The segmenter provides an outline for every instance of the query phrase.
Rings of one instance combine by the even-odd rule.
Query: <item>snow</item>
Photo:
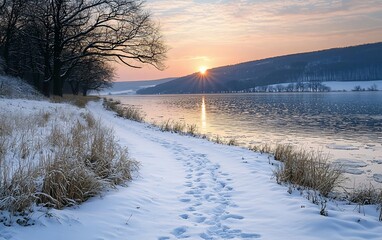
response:
[[[374,174],[373,176],[374,180],[380,183],[382,183],[382,174]]]
[[[45,99],[44,98],[38,91],[28,84],[27,84],[22,80],[18,78],[7,76],[0,75],[0,98],[25,98],[39,100]]]
[[[374,81],[331,81],[323,82],[323,84],[329,87],[330,87],[331,91],[352,91],[356,86],[360,86],[362,89],[366,89],[366,90],[371,87],[375,84],[376,85],[378,90],[382,90],[382,80],[376,80]]]
[[[340,145],[332,143],[333,144],[328,144],[326,147],[330,149],[345,150],[359,150],[359,148],[351,145]]]
[[[371,87],[375,84],[376,85],[378,90],[382,90],[382,80],[376,80],[372,81],[326,81],[322,82],[322,84],[328,87],[330,87],[330,91],[352,91],[356,86],[360,86],[361,88],[366,90]],[[268,85],[275,88],[280,85],[285,87],[292,83],[281,83],[283,84],[276,84]],[[294,85],[296,83],[294,82],[293,82]]]
[[[141,163],[139,173],[127,187],[120,187],[104,192],[102,196],[93,198],[80,206],[58,210],[35,207],[32,217],[37,223],[33,226],[23,227],[16,224],[10,228],[0,224],[0,239],[22,240],[31,239],[45,240],[76,239],[86,240],[103,239],[131,239],[135,240],[146,239],[277,239],[381,239],[382,223],[378,221],[376,206],[364,206],[361,214],[355,205],[350,205],[345,202],[327,201],[328,217],[319,215],[320,206],[313,204],[296,189],[289,195],[287,187],[277,184],[273,176],[274,162],[269,155],[256,153],[242,148],[215,144],[206,140],[161,131],[147,124],[138,123],[115,117],[113,113],[104,110],[100,103],[93,102],[86,107],[93,115],[102,120],[105,125],[113,128],[121,145],[128,147],[130,155]],[[19,110],[31,111],[50,106],[50,103],[24,100],[12,100]],[[0,107],[10,102],[0,99]]]

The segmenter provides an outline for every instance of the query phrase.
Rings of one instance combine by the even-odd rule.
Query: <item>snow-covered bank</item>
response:
[[[44,99],[40,92],[39,92],[30,85],[28,84],[24,81],[18,78],[9,76],[0,75],[0,98],[6,97],[7,98],[20,98],[33,99],[40,100]]]
[[[382,80],[377,80],[375,81],[331,81],[323,82],[324,85],[330,87],[331,91],[351,91],[355,89],[355,87],[359,86],[361,89],[365,89],[366,90],[370,88],[374,85],[376,86],[378,90],[382,90]]]
[[[101,197],[94,198],[80,206],[63,210],[35,211],[32,217],[37,220],[35,226],[23,227],[19,226],[7,227],[0,225],[0,239],[61,239],[177,239],[181,238],[196,239],[335,239],[381,239],[382,223],[378,221],[378,213],[375,206],[367,206],[361,209],[363,213],[357,213],[357,206],[331,202],[327,202],[328,217],[319,215],[320,207],[303,198],[296,189],[292,194],[287,193],[288,188],[276,184],[272,174],[273,166],[268,164],[269,157],[242,148],[219,145],[200,139],[161,132],[147,125],[114,117],[113,113],[103,110],[100,103],[91,103],[88,107],[89,111],[99,118],[108,126],[114,128],[121,145],[128,146],[130,155],[141,163],[139,176],[125,188],[121,187],[106,193]],[[26,101],[30,109],[31,103]]]
[[[358,87],[360,91],[364,91],[374,87],[377,88],[374,90],[382,90],[382,80],[376,80],[372,81],[325,81],[320,83],[324,86],[329,87],[330,91],[336,91],[334,92],[343,91],[352,91]],[[280,86],[287,88],[288,85],[293,84],[297,84],[295,83],[284,83],[280,84],[276,84],[268,85],[271,87],[275,89],[277,89],[279,85]]]

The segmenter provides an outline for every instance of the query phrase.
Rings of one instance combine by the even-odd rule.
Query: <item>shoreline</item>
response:
[[[224,239],[228,238],[247,239],[320,239],[330,236],[336,239],[358,238],[363,239],[379,239],[382,225],[379,221],[375,206],[363,206],[366,215],[355,211],[355,205],[350,205],[346,202],[327,202],[328,217],[319,215],[320,207],[300,195],[300,191],[293,189],[290,195],[287,187],[277,184],[273,176],[271,161],[267,155],[253,152],[239,147],[220,145],[201,139],[160,131],[144,123],[139,123],[115,117],[115,114],[102,108],[101,104],[92,102],[87,109],[108,127],[112,127],[121,145],[128,147],[129,153],[133,158],[141,163],[140,172],[127,187],[118,187],[103,194],[101,198],[95,197],[78,206],[61,210],[49,210],[50,217],[45,216],[43,212],[36,211],[33,215],[38,221],[35,226],[24,227],[17,226],[0,229],[0,235],[6,239],[104,239],[140,239],[177,239],[186,237],[190,239]]]
[[[181,97],[171,96],[145,97],[147,96],[110,96],[105,98],[113,98],[118,101],[123,105],[138,109],[145,115],[145,121],[151,124],[160,126],[167,122],[173,122],[177,125],[183,125],[188,126],[195,125],[201,135],[205,135],[212,139],[216,139],[226,141],[234,140],[236,144],[248,148],[255,146],[261,146],[265,142],[275,145],[291,145],[299,149],[303,148],[309,151],[320,151],[329,156],[330,162],[343,165],[345,169],[345,174],[349,179],[346,186],[349,190],[355,187],[366,186],[372,185],[377,188],[382,188],[382,184],[379,181],[378,174],[382,173],[382,164],[378,164],[382,157],[382,146],[378,138],[378,132],[371,133],[362,138],[362,129],[357,132],[345,131],[339,134],[334,129],[337,125],[332,128],[326,125],[323,131],[313,126],[302,127],[298,125],[294,126],[288,126],[284,129],[278,129],[276,125],[272,125],[272,119],[269,119],[271,126],[266,126],[268,119],[261,116],[253,119],[253,121],[261,121],[258,126],[250,126],[252,119],[250,114],[244,112],[244,116],[237,116],[242,121],[229,120],[236,116],[230,112],[217,112],[221,110],[217,104],[210,106],[212,112],[209,112],[208,101],[204,105],[204,96],[211,101],[218,101],[215,99],[227,99],[223,97],[216,98],[215,95],[206,95],[201,94],[188,97],[192,103],[179,108],[163,103],[172,100],[179,104],[183,104]],[[227,118],[228,125],[217,121],[221,118]],[[307,124],[305,118],[300,124]],[[243,124],[245,127],[237,127],[237,124]],[[286,116],[286,124],[291,125]],[[368,93],[349,93],[364,95]],[[327,121],[323,118],[316,121]],[[335,120],[337,124],[341,124],[339,120]],[[334,94],[347,94],[345,93],[331,93]],[[351,162],[356,164],[348,164]]]

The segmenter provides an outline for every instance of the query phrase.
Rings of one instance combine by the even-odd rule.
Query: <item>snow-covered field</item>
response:
[[[382,239],[382,223],[378,221],[378,212],[375,206],[359,207],[342,202],[328,201],[326,209],[328,213],[327,217],[320,215],[320,206],[313,204],[296,190],[290,194],[287,187],[276,184],[272,171],[275,166],[268,163],[276,163],[267,155],[262,155],[242,148],[220,145],[201,139],[164,132],[146,124],[138,123],[115,117],[113,113],[104,110],[100,103],[93,102],[86,107],[96,118],[100,118],[105,125],[113,128],[121,145],[129,147],[129,155],[140,162],[140,171],[128,187],[118,187],[90,200],[82,205],[62,210],[49,210],[36,207],[32,217],[35,221],[34,226],[23,227],[16,224],[8,228],[0,223],[0,239],[24,240],[77,239],[139,240],[162,239],[316,239]],[[15,100],[14,111],[34,110],[38,111],[44,102],[21,100]],[[0,100],[0,107],[7,101]]]

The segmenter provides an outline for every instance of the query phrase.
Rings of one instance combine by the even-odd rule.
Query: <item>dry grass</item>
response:
[[[272,149],[271,145],[266,143],[267,144],[254,145],[249,147],[249,150],[257,152],[260,152],[261,154],[266,153],[271,153],[272,155]]]
[[[354,203],[360,204],[361,205],[380,204],[382,203],[382,190],[378,190],[376,189],[371,185],[367,186],[361,186],[355,189],[351,192],[349,194],[349,200]]]
[[[103,105],[105,109],[110,110],[116,112],[117,116],[127,119],[139,122],[143,122],[144,120],[144,116],[141,111],[133,106],[128,106],[122,105],[120,101],[115,101],[111,99],[104,98],[103,103]]]
[[[278,144],[274,147],[268,144],[267,144],[250,147],[250,150],[262,153],[268,153],[273,155],[275,160],[282,162],[279,166],[279,168],[274,171],[275,176],[278,183],[284,182],[315,190],[319,191],[324,196],[326,196],[336,188],[341,186],[341,185],[345,179],[343,176],[340,166],[333,166],[328,161],[328,156],[323,154],[321,151],[307,151],[303,149],[296,149],[290,145],[286,145]]]
[[[208,140],[217,144],[224,144],[222,145],[226,144],[226,143],[222,137],[219,136],[221,135],[216,135],[214,136]]]
[[[179,121],[176,121],[169,119],[159,124],[154,124],[154,125],[159,127],[160,130],[164,132],[169,132],[176,133],[182,135],[187,135],[204,139],[209,139],[207,140],[218,144],[233,146],[237,146],[239,145],[236,139],[232,138],[228,140],[225,139],[219,135],[215,135],[211,137],[207,137],[206,135],[201,134],[198,132],[196,124],[187,124],[183,122]]]
[[[132,178],[131,173],[137,167],[137,163],[129,158],[127,149],[121,148],[116,141],[112,130],[104,127],[88,113],[79,115],[65,113],[55,114],[48,112],[39,112],[31,115],[13,114],[0,116],[1,129],[0,138],[0,210],[7,210],[14,214],[21,211],[27,211],[33,203],[39,203],[49,207],[60,208],[80,203],[98,194],[106,187],[110,187],[123,183]]]
[[[183,122],[173,122],[172,131],[176,133],[184,133],[186,128],[186,124]]]
[[[275,149],[274,153],[275,159],[281,161],[282,163],[279,168],[275,170],[275,175],[278,183],[285,182],[312,189],[317,190],[324,196],[327,196],[331,191],[340,186],[344,179],[341,169],[328,163],[328,157],[324,155],[320,151],[314,152],[309,152],[303,149],[297,150],[288,145],[278,145]]]
[[[66,94],[62,96],[64,97],[55,96],[51,96],[50,99],[50,101],[54,103],[67,103],[72,104],[81,108],[84,108],[87,104],[88,102],[93,101],[98,101],[100,98],[97,96],[86,96],[74,95]]]
[[[199,134],[197,131],[197,128],[195,124],[191,125],[189,125],[183,122],[180,122],[172,120],[168,119],[170,120],[165,121],[158,125],[159,129],[162,131],[171,132],[181,134],[183,135],[184,134],[196,137],[200,135]]]
[[[186,133],[191,136],[195,136],[194,137],[201,135],[198,133],[198,129],[196,124],[190,124],[192,125],[187,125],[186,129]]]
[[[128,157],[127,150],[120,147],[114,138],[113,130],[102,127],[99,121],[94,121],[88,115],[87,120],[87,126],[78,122],[71,127],[69,135],[54,131],[50,136],[52,143],[61,143],[56,146],[58,154],[57,153],[53,159],[49,159],[45,169],[45,174],[42,192],[39,202],[58,208],[80,203],[97,194],[106,186],[113,186],[124,182],[131,179],[131,171],[138,166],[135,161],[131,161]]]
[[[379,221],[382,221],[382,190],[374,188],[372,185],[368,185],[370,186],[361,186],[355,189],[351,192],[350,192],[348,197],[349,201],[350,201],[357,204],[358,206],[358,211],[361,212],[361,210],[362,206],[371,204],[374,205],[378,205],[379,211]]]
[[[239,145],[236,139],[237,138],[232,138],[230,139],[225,143],[229,146],[238,146]]]
[[[3,163],[1,166],[0,178],[1,176],[0,185],[0,210],[7,210],[13,213],[22,211],[30,207],[32,203],[36,200],[34,193],[36,192],[36,188],[33,183],[37,176],[38,171],[31,166],[25,165],[19,165],[16,170],[12,172],[11,168]],[[10,176],[11,171],[12,175]]]

